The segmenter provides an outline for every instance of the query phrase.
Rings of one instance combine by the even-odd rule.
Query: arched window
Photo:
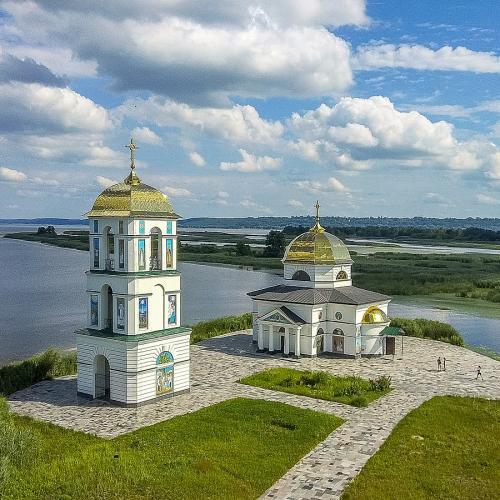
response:
[[[342,271],[339,272],[336,277],[337,280],[347,280],[348,278],[347,272],[342,270]]]
[[[338,354],[343,354],[344,352],[344,333],[342,329],[338,328],[337,328],[333,330],[332,345],[332,352]]]
[[[317,335],[319,336],[320,335],[324,335],[324,330],[321,328],[320,327],[317,331]]]
[[[344,333],[342,329],[338,328],[337,328],[333,330],[333,335],[338,336],[344,336]]]
[[[168,351],[164,351],[157,356],[156,363],[156,381],[157,379],[156,394],[161,395],[173,392],[174,374],[174,359],[172,354]]]
[[[284,335],[285,333],[285,329],[284,327],[280,327],[278,331],[278,332],[280,335]]]
[[[303,281],[311,281],[310,277],[308,273],[302,270],[299,270],[294,273],[292,277],[292,280]]]

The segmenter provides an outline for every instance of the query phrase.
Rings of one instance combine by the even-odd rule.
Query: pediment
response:
[[[281,307],[270,312],[264,315],[259,318],[260,321],[283,324],[292,325],[303,324],[304,322],[301,318],[291,311],[287,310],[287,308]]]

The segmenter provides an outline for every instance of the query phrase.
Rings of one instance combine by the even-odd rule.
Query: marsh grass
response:
[[[112,440],[108,440],[16,416],[10,416],[15,432],[26,433],[37,452],[36,456],[24,462],[10,462],[0,495],[10,499],[69,499],[80,500],[93,498],[110,500],[189,499],[253,499],[258,497],[299,460],[341,424],[342,420],[334,416],[273,402],[243,399],[233,399],[135,431]]]
[[[243,384],[305,396],[331,401],[336,401],[342,403],[360,407],[366,406],[371,402],[386,394],[390,391],[391,381],[389,377],[383,376],[375,380],[369,380],[354,376],[346,377],[335,376],[323,371],[302,371],[289,368],[272,368],[243,378],[239,382]]]
[[[391,318],[391,326],[399,327],[403,329],[406,335],[419,338],[425,338],[448,343],[459,346],[464,346],[465,344],[463,339],[457,330],[449,324],[433,320],[422,319],[420,318],[415,319],[397,318]]]
[[[77,365],[76,362],[76,352],[62,352],[55,349],[50,349],[42,354],[36,355],[26,360],[20,362],[16,362],[0,367],[0,395],[8,395],[41,381],[57,377],[76,374]]]
[[[500,402],[476,398],[465,398],[447,396],[433,398],[408,414],[396,427],[377,453],[369,460],[360,473],[347,488],[343,495],[343,500],[454,499],[459,500],[493,499],[498,498],[500,479],[500,458],[497,438],[500,434]]]
[[[213,320],[203,321],[196,324],[192,327],[191,343],[197,343],[203,340],[213,337],[228,333],[252,328],[252,313],[245,313],[238,316],[231,316],[219,318]]]

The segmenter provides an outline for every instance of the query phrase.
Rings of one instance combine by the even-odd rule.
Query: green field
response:
[[[2,499],[42,500],[63,499],[150,500],[163,499],[212,499],[257,498],[299,460],[341,424],[342,420],[334,416],[293,407],[280,403],[257,400],[234,399],[151,426],[111,440],[107,440],[6,413],[6,406],[0,402],[0,495]]]
[[[390,377],[381,377],[373,381],[354,376],[346,377],[335,376],[322,371],[304,371],[287,368],[272,368],[243,378],[239,382],[248,385],[294,394],[347,404],[359,407],[367,406],[371,402],[386,394],[390,391]]]
[[[500,432],[500,402],[481,399],[450,397],[435,397],[407,415],[397,426],[378,452],[369,460],[359,475],[348,487],[344,493],[343,500],[415,500],[419,499],[468,500],[499,498],[500,472],[500,454],[498,443]]]

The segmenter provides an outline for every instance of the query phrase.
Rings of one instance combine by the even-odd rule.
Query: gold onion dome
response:
[[[315,224],[311,229],[292,240],[285,253],[283,263],[333,264],[353,263],[346,245],[340,239],[326,231],[320,224],[319,211],[320,205],[317,201],[316,208],[317,211]]]
[[[390,321],[386,314],[379,308],[374,306],[369,308],[365,313],[362,319],[362,324],[368,324],[387,323]]]
[[[154,188],[141,182],[135,171],[135,163],[134,152],[137,147],[131,138],[130,144],[126,146],[131,150],[131,172],[123,182],[111,186],[104,190],[96,199],[90,211],[84,215],[88,217],[119,217],[138,216],[179,217],[174,213],[173,208],[166,195]]]

